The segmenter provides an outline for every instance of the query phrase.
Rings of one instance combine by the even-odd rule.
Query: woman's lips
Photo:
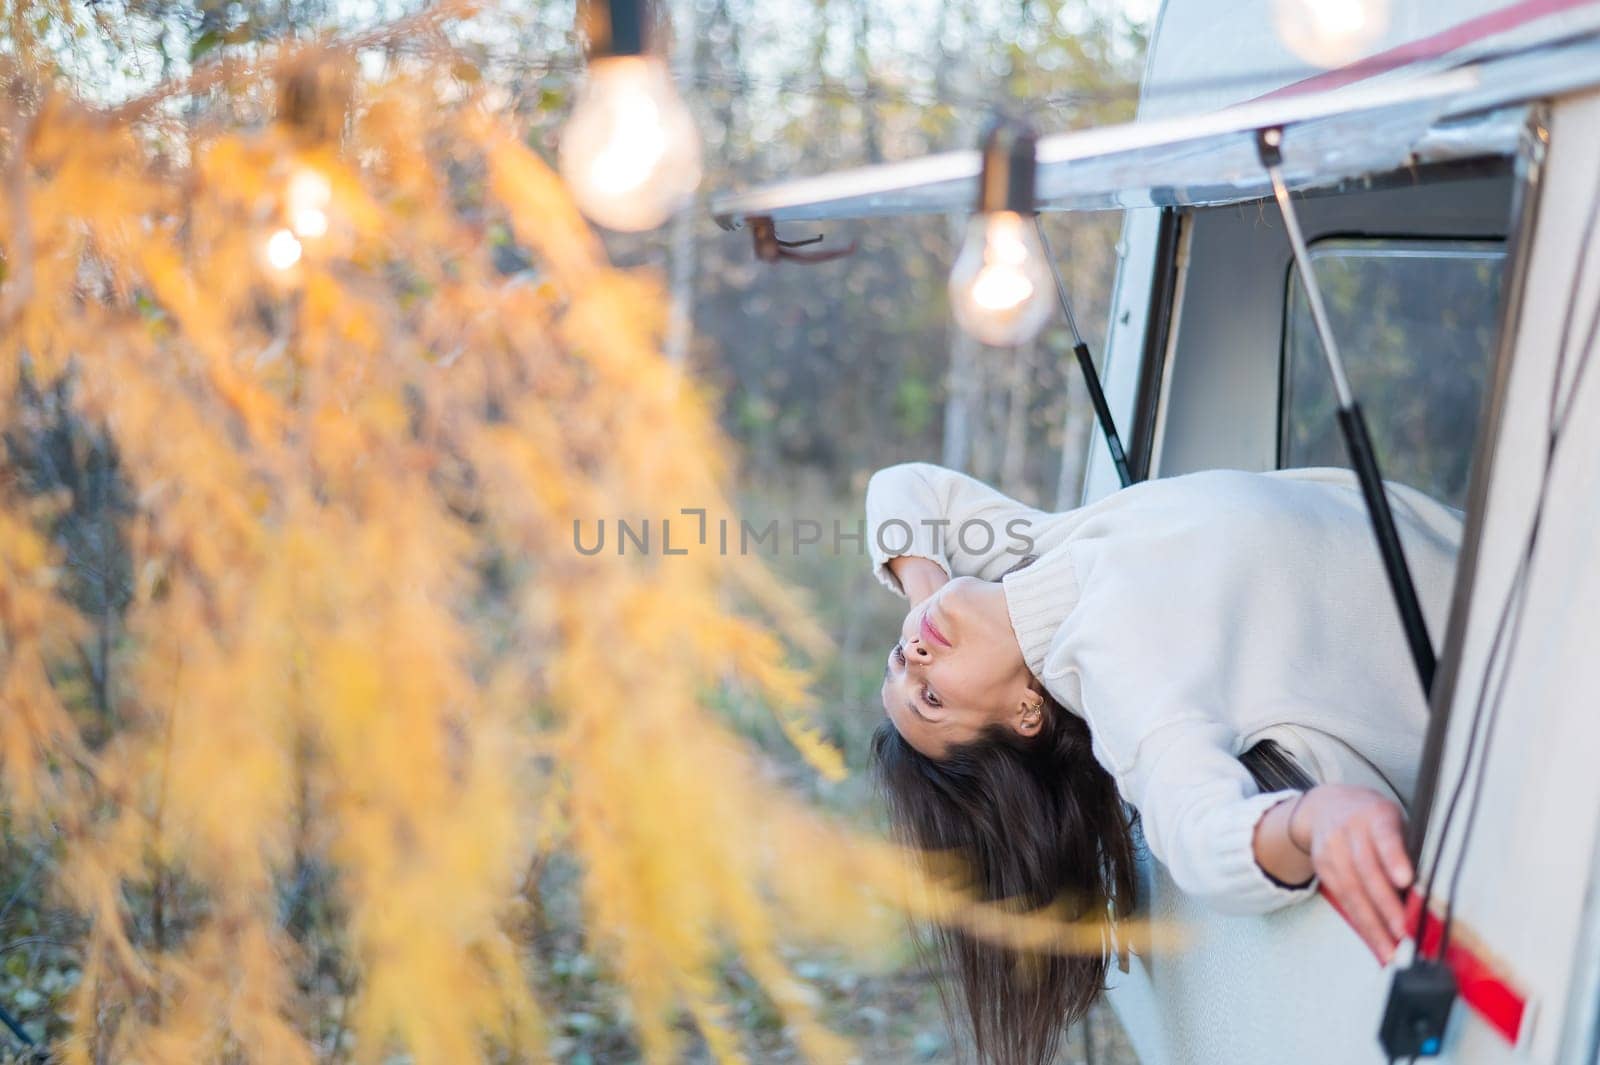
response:
[[[920,624],[920,630],[925,640],[930,640],[938,643],[946,647],[952,646],[950,642],[931,621],[931,607],[923,613]]]

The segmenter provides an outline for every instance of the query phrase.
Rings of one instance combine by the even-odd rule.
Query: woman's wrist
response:
[[[1304,802],[1311,793],[1312,789],[1300,793],[1292,802],[1286,820],[1286,834],[1291,844],[1308,858],[1312,856],[1312,838],[1307,828],[1297,828],[1297,817]]]
[[[1297,795],[1285,798],[1271,806],[1258,821],[1252,843],[1252,847],[1257,865],[1274,882],[1287,887],[1302,887],[1311,882],[1314,875],[1313,863],[1307,851],[1294,836],[1291,827],[1299,806],[1310,792],[1303,792]]]
[[[913,604],[919,602],[931,595],[948,580],[948,575],[939,563],[926,557],[911,555],[902,555],[888,560],[888,567],[900,584],[902,590]]]

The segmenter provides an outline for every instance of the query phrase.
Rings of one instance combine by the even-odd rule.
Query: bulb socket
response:
[[[1037,135],[1027,122],[1009,116],[997,115],[991,122],[985,134],[982,149],[982,162],[976,208],[979,213],[1006,211],[1027,215],[1035,214],[1036,160]]]
[[[591,60],[622,56],[636,56],[646,54],[649,38],[649,28],[652,12],[649,0],[586,0],[582,6],[582,25],[589,43],[588,55]]]
[[[1270,127],[1256,131],[1256,144],[1258,155],[1263,165],[1268,168],[1279,167],[1283,164],[1282,148],[1283,134],[1283,127]]]

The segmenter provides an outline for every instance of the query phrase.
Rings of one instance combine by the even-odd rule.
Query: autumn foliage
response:
[[[553,851],[573,853],[581,869],[586,937],[631,996],[633,1025],[648,1058],[676,1060],[686,1016],[720,1059],[738,1060],[715,973],[732,956],[762,985],[807,1057],[836,1061],[848,1055],[778,952],[780,938],[874,950],[898,932],[898,914],[949,911],[954,900],[910,888],[894,851],[831,825],[777,785],[706,700],[733,676],[773,711],[818,773],[842,773],[840,759],[805,726],[805,676],[786,663],[793,648],[820,653],[825,641],[759,562],[689,545],[687,556],[584,556],[572,547],[573,520],[674,514],[687,505],[725,516],[726,454],[705,396],[657,353],[664,307],[653,276],[614,269],[545,161],[456,65],[435,13],[386,32],[427,43],[373,77],[341,42],[263,52],[111,108],[86,100],[19,41],[6,62],[0,133],[0,420],[8,442],[0,486],[0,802],[11,831],[52,848],[45,892],[81,918],[81,978],[55,1049],[66,1062],[305,1062],[403,1053],[419,1063],[539,1059],[545,1033],[519,925],[527,870]],[[328,226],[286,266],[264,248],[292,220],[288,189],[311,174]],[[327,933],[349,996],[331,1022],[317,982],[327,954]],[[82,465],[111,496],[90,500],[84,476],[37,476],[51,454]],[[65,532],[89,510],[98,530],[93,552]],[[184,120],[183,100],[206,93],[206,122]]]

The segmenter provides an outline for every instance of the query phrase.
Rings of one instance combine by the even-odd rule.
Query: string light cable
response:
[[[533,74],[580,74],[586,63],[578,56],[529,61],[524,50],[513,49],[500,53],[490,50],[475,57],[447,37],[445,26],[471,17],[468,0],[441,0],[432,7],[390,23],[315,42],[296,40],[244,62],[219,49],[187,74],[109,107],[106,113],[115,121],[149,121],[164,102],[196,95],[239,81],[277,76],[279,66],[298,61],[313,49],[332,54],[351,55],[370,50],[476,59],[482,67],[498,67]],[[685,78],[698,89],[740,94],[759,90],[781,95],[838,97],[915,106],[937,106],[988,111],[994,100],[949,93],[938,99],[932,93],[869,82],[860,89],[827,79],[765,78],[743,73],[691,72]],[[1144,87],[1133,81],[1100,89],[1079,89],[1045,93],[1030,98],[1031,106],[1049,108],[1173,98],[1193,93],[1246,89],[1273,81],[1289,85],[1318,73],[1315,67],[1282,67],[1248,73],[1179,79]],[[1464,65],[1491,62],[1568,46],[1592,38],[1592,31],[1579,31],[1557,37],[1486,49],[1462,60]],[[1371,56],[1340,69],[1357,73],[1383,73],[1391,68]],[[1443,49],[1409,58],[1404,66],[1410,69],[1444,60],[1452,51]]]
[[[834,97],[855,101],[918,106],[944,106],[988,112],[994,107],[994,99],[946,91],[941,97],[931,91],[874,81],[852,86],[846,80],[782,75],[765,77],[744,72],[683,71],[682,80],[698,89],[738,95],[751,92],[766,92],[776,95]],[[1214,75],[1165,81],[1144,88],[1135,80],[1101,88],[1063,90],[1028,96],[1029,107],[1035,109],[1160,100],[1200,93],[1247,89],[1269,83],[1289,86],[1322,72],[1316,67],[1279,67],[1254,70],[1244,74]],[[1460,59],[1463,66],[1509,59],[1592,40],[1593,31],[1580,31],[1558,37],[1488,49]],[[577,60],[557,59],[531,63],[511,51],[491,57],[491,64],[527,71],[577,74],[584,68]],[[1391,68],[1371,57],[1339,69],[1375,76]],[[1404,66],[1408,70],[1447,59],[1453,52],[1442,50],[1408,58]]]

